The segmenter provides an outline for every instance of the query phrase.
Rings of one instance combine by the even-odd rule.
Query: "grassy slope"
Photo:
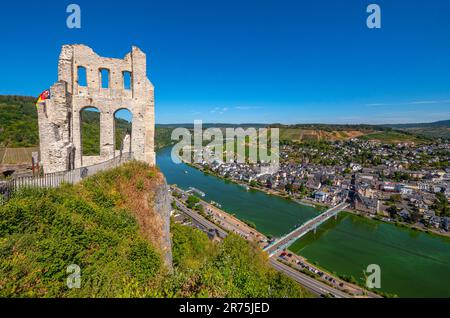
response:
[[[310,295],[293,282],[270,268],[265,257],[258,248],[233,234],[222,243],[212,243],[202,231],[176,224],[172,226],[173,254],[175,270],[171,275],[163,264],[158,242],[160,227],[151,207],[153,203],[152,195],[154,186],[162,181],[158,171],[143,164],[130,163],[92,177],[75,186],[66,185],[60,188],[51,190],[28,190],[20,193],[6,204],[0,206],[0,297],[198,297],[202,296],[219,297],[301,297]],[[81,267],[81,289],[69,289],[66,285],[66,267],[75,263]]]

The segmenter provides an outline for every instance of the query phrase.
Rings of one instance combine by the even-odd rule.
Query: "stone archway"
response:
[[[100,156],[100,119],[101,113],[99,109],[95,107],[87,106],[80,110],[79,114],[80,130],[80,153],[84,156]]]
[[[133,114],[129,109],[125,108],[121,108],[116,110],[113,115],[114,121],[114,144],[115,156],[124,153],[133,153]]]

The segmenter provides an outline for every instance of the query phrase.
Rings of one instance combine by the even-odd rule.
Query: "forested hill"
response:
[[[441,138],[450,139],[450,121],[446,120],[434,123],[422,124],[392,125],[377,126],[367,125],[342,125],[320,124],[305,124],[291,125],[273,124],[269,125],[263,124],[219,124],[207,123],[203,124],[203,128],[216,127],[224,128],[229,127],[272,127],[280,128],[280,140],[285,141],[297,141],[324,140],[328,141],[339,140],[344,140],[352,138],[360,138],[368,140],[376,140],[389,143],[404,142],[410,141],[415,142],[422,142],[429,138]],[[31,147],[38,146],[39,142],[37,115],[35,105],[36,98],[24,96],[0,96],[0,147]],[[98,152],[99,140],[98,113],[86,112],[83,125],[83,148],[85,154],[94,154]],[[177,127],[193,128],[193,124],[157,124],[155,131],[155,150],[160,149],[173,143],[170,137],[172,130]],[[119,142],[115,145],[118,150],[124,133],[130,128],[130,123],[119,118],[116,122],[116,138]]]
[[[450,120],[443,120],[439,121],[430,123],[420,123],[402,124],[384,125],[387,127],[419,135],[435,138],[441,138],[450,139]]]
[[[8,147],[12,148],[21,147],[31,147],[38,146],[39,142],[38,123],[36,107],[36,98],[25,96],[4,96],[0,95],[0,147]],[[83,125],[82,130],[85,137],[82,141],[86,143],[84,149],[89,153],[95,152],[99,144],[99,113],[87,111],[82,113],[83,119]],[[130,123],[121,119],[117,119],[116,130],[116,136],[119,142],[126,131],[131,128]]]
[[[0,95],[0,148],[5,147],[13,148],[22,147],[34,147],[39,146],[39,139],[37,113],[35,104],[37,98],[25,96]],[[99,113],[92,112],[83,112],[83,123],[82,127],[83,135],[83,148],[85,154],[96,154],[99,150]],[[165,127],[157,127],[155,133],[155,148],[159,149],[170,144],[170,134],[173,128]],[[116,148],[120,150],[120,143],[126,131],[131,129],[131,125],[127,120],[116,119],[116,138],[119,142],[116,144]]]
[[[402,124],[398,124],[384,125],[385,127],[400,128],[430,128],[434,127],[443,128],[450,128],[450,120],[441,120],[443,121],[439,121],[428,123],[418,123]]]
[[[37,119],[37,114],[35,106],[36,98],[23,96],[4,96],[0,95],[0,147],[30,147],[37,146],[39,142],[38,126]]]

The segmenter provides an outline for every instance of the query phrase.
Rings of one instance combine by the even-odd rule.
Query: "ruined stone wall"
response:
[[[51,88],[52,98],[44,103],[40,104],[37,109],[39,122],[40,147],[41,161],[44,167],[44,172],[51,172],[69,170],[70,157],[73,152],[73,145],[71,135],[71,110],[67,98],[66,82],[61,81],[54,84]]]
[[[90,48],[84,45],[63,45],[58,66],[58,82],[51,87],[51,98],[45,102],[38,112],[41,149],[41,162],[46,173],[64,170],[72,166],[76,168],[103,161],[113,158],[116,153],[114,149],[114,114],[121,109],[128,109],[132,114],[131,149],[136,159],[147,162],[151,165],[155,165],[154,140],[154,89],[146,74],[146,56],[139,48],[135,47],[122,59],[100,57]],[[82,151],[80,111],[88,107],[96,107],[100,112],[100,156],[83,158]],[[101,69],[109,69],[109,88],[102,88]],[[81,86],[78,77],[78,67],[84,67],[86,71],[86,86]],[[123,72],[128,72],[132,75],[130,89],[125,89]]]

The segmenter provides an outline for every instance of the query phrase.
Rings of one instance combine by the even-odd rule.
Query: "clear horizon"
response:
[[[288,123],[278,122],[238,122],[234,123],[230,122],[204,122],[201,124],[207,124],[228,125],[226,124],[235,125],[246,125],[250,124],[263,125],[274,125],[278,124],[285,125],[356,125],[354,126],[361,125],[365,125],[378,126],[389,125],[420,124],[430,124],[443,121],[449,121],[450,119],[444,119],[436,121],[426,122],[416,122],[398,123],[388,124],[380,123],[376,124],[362,123],[343,123],[339,124],[331,122],[327,123],[328,122],[301,122],[286,124]],[[184,122],[180,122],[158,123],[157,121],[156,125],[191,125],[194,123]],[[120,118],[128,120],[127,116],[121,116],[123,117],[117,116]]]

